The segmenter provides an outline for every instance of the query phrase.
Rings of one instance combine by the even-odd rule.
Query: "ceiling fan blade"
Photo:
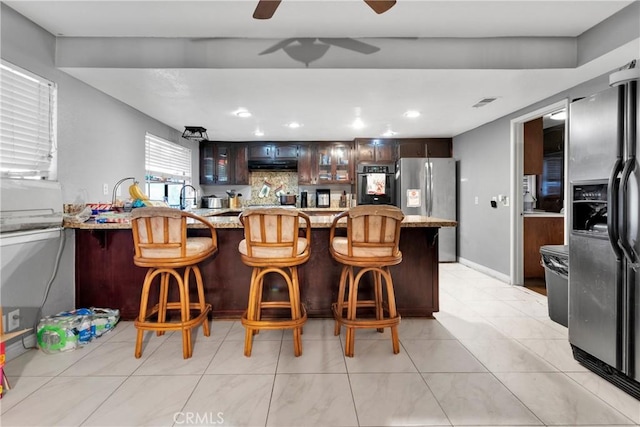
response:
[[[258,19],[270,19],[273,15],[280,4],[281,0],[259,0],[259,1],[253,14],[253,18]]]
[[[351,38],[319,38],[320,41],[326,44],[337,46],[346,49],[355,51],[364,54],[369,54],[377,52],[381,49],[377,47]]]
[[[294,38],[288,38],[290,39],[285,39],[277,43],[263,51],[258,54],[261,55],[272,53],[287,46],[298,39]]]
[[[364,0],[370,8],[374,10],[378,14],[386,12],[396,4],[396,0]]]

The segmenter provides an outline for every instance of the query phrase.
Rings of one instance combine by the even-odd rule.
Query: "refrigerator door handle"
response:
[[[631,175],[636,167],[636,152],[637,148],[636,139],[635,118],[636,113],[635,109],[636,103],[636,82],[631,82],[626,85],[627,118],[626,116],[627,148],[627,158],[622,173],[619,191],[620,217],[620,221],[618,239],[618,244],[628,262],[633,269],[637,271],[640,266],[638,253],[635,250],[630,240],[628,233],[628,226],[630,219],[628,215],[629,211],[628,189]]]
[[[427,161],[427,183],[426,187],[427,201],[427,216],[431,217],[432,215],[433,202],[432,198],[433,194],[433,181],[432,166],[430,162],[431,161]]]
[[[609,179],[607,189],[607,198],[608,202],[607,213],[607,221],[608,237],[617,260],[622,259],[624,255],[619,245],[620,233],[618,220],[619,212],[620,181],[618,176],[622,169],[623,164],[622,160],[619,156],[616,160]]]

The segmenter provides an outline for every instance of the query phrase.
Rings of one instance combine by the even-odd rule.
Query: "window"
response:
[[[191,184],[191,150],[162,138],[147,133],[145,137],[145,158],[146,180],[146,192],[152,200],[166,200],[171,207],[179,207],[180,201],[179,199],[181,187],[186,184]]]
[[[1,61],[0,69],[0,171],[3,177],[39,179],[56,179],[56,164],[55,160],[56,148],[55,132],[56,88],[55,84],[7,62]]]

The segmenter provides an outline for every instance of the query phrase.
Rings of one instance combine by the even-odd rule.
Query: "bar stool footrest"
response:
[[[336,303],[332,303],[332,310],[334,315],[334,319],[342,325],[351,328],[368,329],[392,327],[399,325],[401,321],[401,317],[398,313],[397,317],[381,319],[369,318],[363,318],[351,320],[344,317],[343,313],[339,313]],[[359,301],[358,307],[375,307],[375,304],[371,305],[366,302],[361,306]],[[344,307],[345,311],[346,307]]]
[[[166,331],[189,329],[191,329],[201,324],[207,320],[208,313],[212,310],[211,304],[205,304],[204,310],[195,317],[185,322],[147,322],[146,320],[152,317],[159,312],[159,306],[155,305],[147,315],[145,321],[135,320],[134,323],[135,328],[141,330]],[[182,308],[179,302],[172,302],[167,304],[167,310],[178,310]],[[189,309],[194,310],[200,310],[200,305],[196,303],[189,304]]]
[[[301,304],[301,317],[298,319],[290,319],[288,318],[280,320],[276,318],[273,318],[261,320],[251,320],[247,318],[247,310],[243,314],[241,320],[242,325],[247,328],[252,329],[279,330],[277,329],[295,329],[303,326],[307,319],[307,313],[304,304]],[[290,308],[289,303],[271,302],[265,302],[263,308]]]

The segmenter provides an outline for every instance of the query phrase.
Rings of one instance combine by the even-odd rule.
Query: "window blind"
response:
[[[151,176],[162,179],[164,181],[191,181],[191,150],[162,138],[147,133],[145,137],[145,165],[147,177]]]
[[[56,85],[14,65],[3,61],[0,65],[0,171],[4,177],[21,178],[52,178],[52,166],[55,150],[55,115]]]

